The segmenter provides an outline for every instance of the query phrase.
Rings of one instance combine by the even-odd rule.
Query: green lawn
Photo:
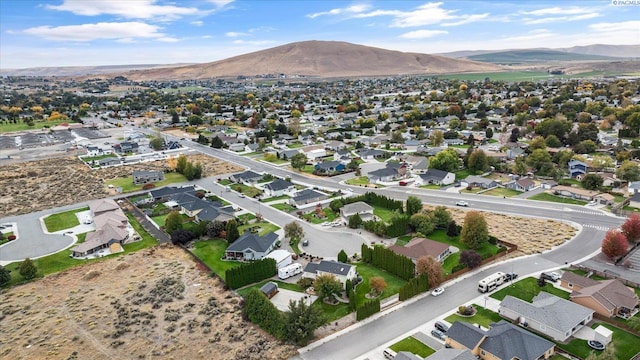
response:
[[[406,338],[405,338],[394,344],[389,347],[389,348],[397,353],[401,351],[406,351],[417,355],[423,358],[429,356],[436,351],[418,340],[411,336]]]
[[[102,261],[106,259],[125,254],[156,245],[158,241],[150,235],[128,212],[126,214],[131,224],[141,237],[141,240],[133,243],[123,245],[124,252],[100,258],[83,260],[74,259],[70,257],[71,251],[67,249],[51,255],[33,260],[38,270],[38,277],[60,272],[70,268],[98,261]],[[15,262],[6,266],[11,272],[11,280],[2,287],[7,287],[28,282],[23,279],[19,274],[19,268],[20,262]],[[78,235],[79,241],[83,241],[87,233]]]
[[[426,189],[429,189],[438,190],[442,188],[440,185],[433,184],[429,184],[427,185],[423,185],[418,188]]]
[[[640,352],[640,337],[634,335],[605,323],[595,322],[597,323],[592,324],[592,328],[602,325],[609,329],[613,332],[612,337],[612,342],[608,346],[615,346],[615,359],[631,359],[636,353]],[[574,339],[566,344],[559,343],[557,346],[570,352],[582,358],[586,358],[593,350],[587,345],[587,340]]]
[[[281,229],[276,225],[269,222],[263,221],[262,222],[258,222],[250,224],[243,225],[238,227],[239,234],[243,234],[245,230],[253,228],[258,229],[258,233],[261,237],[262,236],[268,233]]]
[[[74,227],[81,224],[75,214],[79,212],[85,211],[89,210],[88,206],[80,209],[76,209],[50,215],[43,219],[46,227],[49,232],[54,232]]]
[[[290,212],[295,210],[296,208],[286,203],[277,203],[275,204],[271,204],[270,206],[281,211],[286,212]]]
[[[246,213],[238,216],[238,219],[244,223],[245,223],[251,220],[256,219],[256,217],[254,214],[250,213]]]
[[[196,256],[211,268],[214,273],[224,280],[226,270],[240,266],[243,263],[236,261],[223,261],[222,258],[228,245],[226,241],[221,239],[212,239],[208,240],[201,240],[194,243],[194,248],[192,251]]]
[[[363,282],[356,287],[356,302],[359,306],[367,300],[365,295],[370,292],[369,279],[375,276],[379,276],[384,278],[387,284],[387,287],[380,296],[380,300],[386,298],[398,293],[400,287],[402,287],[406,282],[398,277],[372,265],[364,263],[358,263],[356,266],[358,274],[363,278]]]
[[[312,307],[319,308],[325,315],[328,323],[335,321],[347,315],[352,312],[350,308],[348,303],[340,303],[336,305],[328,304],[319,299],[317,299],[312,305]]]
[[[533,200],[553,202],[569,204],[582,205],[584,205],[588,202],[584,201],[578,200],[557,196],[546,193],[539,193],[528,198],[528,199]]]
[[[469,317],[465,317],[461,316],[456,313],[448,316],[445,319],[447,322],[452,323],[456,321],[465,322],[472,324],[478,324],[482,326],[487,328],[493,323],[498,322],[503,319],[500,316],[500,315],[490,310],[484,308],[478,305],[473,305],[476,310],[476,315]]]
[[[329,208],[324,208],[326,209],[323,209],[325,216],[321,218],[320,218],[316,216],[315,210],[310,212],[303,215],[303,218],[314,224],[320,224],[326,222],[331,222],[335,220],[338,216],[338,214],[334,212]]]
[[[404,236],[399,236],[396,240],[395,245],[402,246],[406,245],[413,237],[412,235],[402,235]]]
[[[470,249],[465,245],[460,242],[460,235],[452,238],[446,235],[446,230],[441,229],[435,231],[427,236],[430,239],[441,242],[458,247],[461,251]],[[489,243],[485,243],[479,248],[474,250],[484,258],[486,258],[495,255],[498,251],[498,247]]]
[[[283,196],[280,196],[264,199],[259,200],[262,202],[271,202],[279,200],[290,199],[290,196],[286,195],[281,195]]]
[[[380,218],[380,220],[386,223],[389,223],[394,213],[394,211],[390,210],[389,209],[377,206],[373,206],[374,208],[374,215]]]
[[[258,195],[262,193],[259,189],[256,188],[251,186],[247,186],[243,184],[234,184],[229,187],[234,190],[243,194],[250,198],[253,198]]]
[[[246,286],[242,288],[237,291],[240,295],[244,297],[252,288],[259,289],[268,282],[273,282],[277,284],[280,289],[284,289],[302,293],[304,292],[304,289],[298,285],[294,283],[294,284],[272,279],[268,279],[258,283]]]
[[[220,179],[218,182],[219,184],[224,186],[232,184],[232,181],[228,179]]]
[[[35,120],[33,126],[29,126],[21,120],[18,120],[16,124],[3,122],[4,123],[0,123],[0,133],[19,131],[39,129],[46,127],[53,127],[59,125],[63,123],[70,123],[73,121],[67,120],[57,120],[53,121],[43,120]]]
[[[522,194],[521,192],[514,190],[506,188],[499,188],[499,187],[487,191],[482,193],[482,195],[488,195],[502,197],[511,197],[516,196]]]
[[[568,300],[570,293],[566,291],[557,288],[548,282],[542,289],[537,284],[537,279],[533,277],[529,277],[520,280],[510,285],[503,285],[502,289],[490,295],[493,298],[501,301],[508,295],[521,299],[528,302],[531,302],[534,296],[538,295],[540,291],[544,291]]]
[[[367,176],[362,176],[358,177],[346,180],[345,183],[349,185],[368,185],[370,182]]]
[[[123,193],[133,192],[142,190],[143,185],[137,185],[133,183],[133,177],[113,179],[106,181],[107,185],[111,185],[122,188]],[[164,180],[154,183],[155,187],[159,187],[175,183],[186,182],[187,180],[183,175],[176,172],[169,173],[164,173]]]
[[[259,159],[273,164],[285,164],[289,162],[289,161],[281,159],[279,159],[275,157],[263,157]]]
[[[455,172],[455,179],[458,180],[465,179],[468,175],[469,177],[470,173],[469,170],[465,169],[466,170],[462,170]]]

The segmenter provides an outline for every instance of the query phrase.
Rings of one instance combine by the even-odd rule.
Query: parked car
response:
[[[436,329],[435,329],[431,331],[431,335],[437,339],[444,341],[446,339],[446,335],[442,332]]]
[[[556,272],[552,272],[548,273],[542,273],[541,276],[543,279],[548,280],[553,282],[557,282],[560,279],[561,275]]]
[[[456,206],[468,207],[468,203],[465,201],[464,201],[461,200],[456,202]]]
[[[438,296],[442,294],[443,292],[444,294],[444,288],[440,287],[438,287],[433,290],[431,294],[433,295],[431,296]]]
[[[307,246],[309,245],[309,241],[308,239],[304,239],[302,242],[302,246]]]
[[[505,277],[505,281],[510,281],[515,280],[518,276],[518,274],[516,273],[506,273],[504,279]]]
[[[436,321],[434,324],[434,327],[438,330],[443,333],[445,333],[449,330],[449,326],[444,323],[440,321]]]

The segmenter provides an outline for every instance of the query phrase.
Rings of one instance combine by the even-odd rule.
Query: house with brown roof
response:
[[[424,238],[420,238],[416,237],[403,246],[391,245],[389,249],[398,254],[411,258],[414,262],[421,257],[425,256],[429,256],[442,263],[451,253],[451,247],[447,244]]]
[[[574,199],[590,201],[594,199],[599,193],[598,191],[588,190],[580,188],[562,185],[558,185],[553,188],[553,192],[554,194],[572,198]]]
[[[530,178],[526,177],[525,178],[521,178],[519,179],[506,184],[505,186],[510,189],[522,192],[530,191],[536,187],[536,186],[535,182]]]
[[[639,306],[639,300],[637,295],[634,290],[626,286],[619,279],[600,280],[602,281],[594,280],[568,271],[563,273],[560,283],[562,287],[572,291],[570,296],[570,300],[593,310],[599,314],[608,317],[619,316],[625,318],[632,316],[638,312]]]
[[[121,245],[130,238],[133,230],[128,223],[128,219],[116,202],[111,199],[100,199],[89,203],[90,211],[93,217],[93,222],[96,227],[96,231],[86,233],[85,242],[81,243],[70,249],[73,257],[86,257],[99,251],[104,249],[109,248],[111,253],[124,251]]]

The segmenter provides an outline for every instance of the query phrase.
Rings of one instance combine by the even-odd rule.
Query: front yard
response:
[[[388,347],[392,350],[397,353],[401,351],[407,351],[417,355],[423,358],[429,356],[436,351],[413,337],[409,336]]]
[[[399,289],[407,282],[400,278],[370,264],[364,263],[358,263],[356,266],[358,274],[363,278],[363,282],[356,287],[356,305],[362,305],[367,300],[365,295],[371,291],[371,287],[369,285],[369,280],[373,277],[378,276],[384,278],[387,285],[386,289],[382,293],[379,297],[380,299],[384,299],[398,293]]]
[[[521,299],[528,302],[531,302],[533,298],[542,291],[547,292],[564,299],[569,299],[570,293],[561,289],[556,288],[553,284],[548,282],[544,287],[540,288],[537,283],[537,279],[533,277],[528,277],[508,285],[504,285],[501,289],[490,295],[493,298],[501,301],[508,295]]]
[[[568,204],[580,205],[584,205],[588,202],[559,196],[557,196],[547,193],[542,193],[531,196],[527,199],[533,200],[553,202]]]
[[[262,191],[254,187],[245,185],[243,184],[234,184],[229,187],[234,190],[245,195],[250,198],[253,198],[263,193],[262,192]]]
[[[506,188],[503,188],[497,187],[482,193],[482,195],[486,195],[502,197],[511,197],[516,196],[522,194],[522,192]]]
[[[491,324],[499,321],[502,319],[499,314],[478,305],[472,305],[476,310],[476,314],[470,317],[458,315],[457,313],[452,314],[445,318],[446,322],[452,323],[457,321],[464,322],[472,324],[478,324],[486,328],[488,328]]]
[[[46,227],[49,232],[54,232],[74,227],[81,224],[75,214],[81,212],[89,210],[88,206],[80,209],[76,209],[50,215],[43,219]]]
[[[277,230],[281,229],[276,225],[266,221],[259,222],[238,226],[238,230],[241,235],[248,230],[258,234],[258,235],[262,236],[268,233],[277,231]]]
[[[137,185],[133,183],[133,178],[134,177],[130,176],[125,178],[120,178],[108,180],[106,182],[107,185],[113,185],[111,186],[122,188],[122,192],[125,193],[139,191],[143,189],[143,185]],[[160,187],[171,184],[176,183],[186,182],[188,180],[181,174],[176,172],[164,173],[164,180],[154,183],[155,187]]]

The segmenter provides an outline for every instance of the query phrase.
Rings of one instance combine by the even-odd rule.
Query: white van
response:
[[[396,352],[388,348],[387,348],[383,350],[383,354],[386,359],[394,359],[397,354],[396,353]]]

